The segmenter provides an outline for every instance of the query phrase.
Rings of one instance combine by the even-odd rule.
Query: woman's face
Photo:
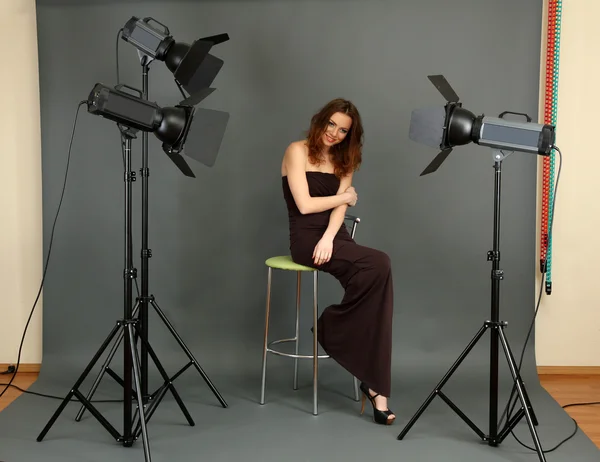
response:
[[[333,114],[330,118],[325,131],[322,137],[325,146],[330,147],[342,142],[350,130],[352,123],[352,118],[345,114],[338,112]]]

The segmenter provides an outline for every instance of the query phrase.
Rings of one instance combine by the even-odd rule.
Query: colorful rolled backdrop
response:
[[[562,0],[548,0],[548,7],[545,88],[544,123],[556,126],[557,114],[559,65],[560,33],[562,6]],[[552,289],[552,236],[550,232],[552,228],[552,212],[554,203],[555,179],[555,150],[552,150],[550,156],[543,158],[543,178],[542,191],[540,257],[540,271],[545,274],[545,292],[550,296]]]

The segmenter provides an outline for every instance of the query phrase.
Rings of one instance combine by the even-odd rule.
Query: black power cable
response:
[[[10,382],[5,386],[4,390],[0,393],[0,397],[2,397],[13,381],[16,376],[19,367],[22,349],[27,330],[41,294],[48,267],[52,246],[56,224],[62,204],[65,192],[71,155],[71,150],[75,132],[79,111],[82,105],[86,104],[85,100],[78,103],[77,109],[73,126],[72,133],[69,145],[66,168],[63,186],[57,211],[52,228],[48,250],[48,253],[44,267],[41,284],[28,319],[24,330],[19,349],[16,368]]]

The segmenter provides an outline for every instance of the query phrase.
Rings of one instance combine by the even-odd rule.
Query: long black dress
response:
[[[314,249],[328,227],[331,211],[302,215],[295,203],[286,175],[282,179],[284,197],[288,208],[291,256],[294,261],[300,264],[316,268],[332,275],[340,282],[346,293],[340,303],[326,307],[319,318],[317,326],[318,341],[325,351],[329,355],[354,376],[376,392],[390,398],[391,380],[391,357],[393,302],[393,286],[390,259],[384,252],[356,244],[343,223],[333,240],[333,252],[329,262],[319,266],[315,265],[312,258]],[[306,172],[310,196],[315,197],[336,195],[341,181],[333,174],[320,172]]]

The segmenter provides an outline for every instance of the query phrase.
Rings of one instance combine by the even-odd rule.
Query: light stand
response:
[[[135,394],[140,416],[139,430],[142,435],[145,458],[146,462],[150,462],[150,454],[144,407],[140,405],[140,395],[142,397],[140,360],[136,346],[136,340],[134,336],[134,328],[138,330],[138,321],[133,317],[132,300],[132,280],[137,272],[133,266],[131,225],[132,221],[132,183],[135,179],[135,172],[131,171],[131,139],[136,137],[133,131],[123,126],[119,125],[124,146],[125,169],[125,266],[123,275],[124,279],[124,314],[123,319],[119,320],[92,359],[37,438],[40,443],[74,395],[117,441],[128,447],[132,445],[138,435],[134,436],[132,416],[132,402],[133,398],[132,383],[132,368],[135,388]],[[79,390],[82,383],[117,333],[119,333],[119,341],[124,337],[124,370],[122,383],[124,399],[123,412],[123,433],[121,434],[114,428]],[[168,382],[168,377],[159,365],[163,378]],[[111,352],[112,356],[116,351],[116,347]]]
[[[493,250],[488,252],[488,261],[492,261],[491,280],[491,320],[486,321],[428,397],[398,436],[397,440],[402,440],[410,429],[437,395],[454,411],[459,415],[476,434],[491,446],[496,446],[504,440],[521,419],[525,415],[533,440],[540,461],[545,462],[545,457],[536,431],[534,427],[538,425],[537,419],[530,403],[524,384],[504,333],[504,327],[508,324],[500,319],[500,282],[504,276],[504,272],[499,268],[500,256],[500,210],[501,188],[501,165],[506,156],[500,149],[493,149],[495,174],[494,181],[494,209]],[[442,391],[443,387],[462,362],[488,329],[490,329],[490,374],[489,405],[489,431],[487,435],[472,422]],[[504,428],[498,431],[497,417],[498,413],[498,383],[499,339],[507,360],[522,407],[506,424]]]
[[[148,248],[148,180],[149,176],[148,157],[148,132],[143,132],[142,137],[142,167],[140,172],[142,179],[142,239],[141,262],[141,293],[138,299],[140,307],[139,317],[140,321],[142,338],[148,339],[148,305],[152,306],[169,331],[173,336],[190,361],[169,380],[173,381],[188,368],[193,365],[217,398],[223,408],[227,408],[227,403],[213,384],[192,353],[158,305],[154,295],[149,294],[149,259],[152,255],[151,249]],[[141,352],[142,382],[142,391],[145,404],[161,390],[159,388],[152,396],[148,396],[148,365],[147,350],[142,346]],[[142,98],[148,101],[148,75],[151,59],[143,53],[139,53],[142,69]]]

